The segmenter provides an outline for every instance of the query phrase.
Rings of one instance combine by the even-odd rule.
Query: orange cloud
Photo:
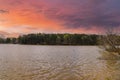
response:
[[[119,9],[119,5],[118,8],[112,8],[115,10],[119,12],[113,13],[115,12],[111,10],[112,11],[107,11],[108,9],[105,5],[107,2],[107,0],[84,0],[71,0],[67,1],[63,0],[35,0],[37,1],[29,0],[0,0],[0,30],[11,34],[15,36],[24,33],[24,34],[29,33],[44,32],[51,33],[55,32],[56,33],[84,33],[88,34],[95,33],[101,33],[105,31],[103,30],[114,26],[119,29],[120,22],[119,15],[120,12],[117,10]]]

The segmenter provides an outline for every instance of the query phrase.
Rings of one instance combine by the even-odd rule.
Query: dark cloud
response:
[[[64,20],[66,20],[65,25],[69,27],[70,28],[75,28],[84,27],[89,28],[94,26],[106,28],[109,27],[116,27],[120,26],[120,22],[108,19],[110,18],[109,15],[103,15],[101,16],[96,16],[88,18],[79,18],[78,16],[72,17],[69,18],[69,17]]]
[[[90,28],[94,26],[97,27],[107,28],[112,27],[119,27],[120,25],[120,10],[117,8],[120,8],[120,6],[115,6],[120,4],[117,4],[120,3],[118,0],[115,0],[115,1],[119,3],[112,4],[113,3],[112,0],[88,0],[84,1],[80,0],[74,0],[74,1],[72,0],[68,1],[66,0],[63,6],[63,8],[61,4],[61,8],[57,8],[57,6],[55,9],[49,8],[45,12],[45,14],[48,18],[57,20],[61,22],[61,21],[65,23],[61,24],[66,26],[66,28],[78,28],[82,27],[86,28]],[[77,5],[69,5],[69,4],[71,2],[75,2],[73,3]],[[72,12],[64,11],[67,10],[68,10]],[[82,4],[83,5],[78,5],[78,4]],[[81,3],[79,2],[82,1]],[[66,5],[67,7],[65,7]],[[71,6],[69,7],[67,6]]]
[[[91,4],[96,5],[105,3],[105,2],[109,0],[88,0]]]
[[[0,14],[9,13],[9,11],[8,10],[0,9]]]

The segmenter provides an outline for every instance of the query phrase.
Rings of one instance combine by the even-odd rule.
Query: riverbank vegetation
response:
[[[100,36],[98,40],[100,47],[101,48],[110,53],[112,53],[112,55],[119,56],[120,56],[120,34],[115,32],[113,31],[115,30],[108,30],[105,35]]]
[[[29,34],[20,36],[17,38],[0,38],[0,43],[5,43],[10,44],[8,43],[17,44],[26,44],[41,45],[99,45],[103,48],[108,51],[112,50],[113,51],[117,51],[119,48],[118,44],[119,46],[120,44],[120,37],[119,35],[111,34],[110,33],[106,35],[102,35],[88,34],[90,35],[84,34],[49,34],[40,33],[36,34]]]
[[[96,35],[92,35],[80,34],[49,34],[40,33],[36,34],[31,34],[20,36],[17,38],[10,38],[2,39],[1,37],[0,42],[1,43],[7,43],[22,44],[27,44],[42,45],[97,45],[97,38],[100,36]]]

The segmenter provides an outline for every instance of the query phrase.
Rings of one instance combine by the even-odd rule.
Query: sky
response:
[[[120,0],[0,0],[0,35],[3,36],[17,37],[15,36],[31,33],[75,33],[94,34],[100,34],[104,33],[107,29],[112,28],[110,29],[115,28],[116,30],[120,30]]]

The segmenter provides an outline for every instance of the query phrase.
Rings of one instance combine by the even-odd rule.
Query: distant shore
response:
[[[100,44],[98,42],[100,41],[97,39],[103,35],[89,34],[50,34],[38,33],[36,34],[31,34],[19,36],[18,38],[0,38],[0,43],[3,44],[17,44],[32,45],[57,45],[70,46],[68,45],[72,46],[70,45],[75,46],[83,46],[81,45],[85,46],[83,45],[89,46],[96,45]]]
[[[99,36],[100,35],[91,34],[93,35],[88,34],[90,35],[86,34],[49,34],[40,33],[36,34],[31,34],[19,36],[18,38],[7,38],[3,39],[5,38],[0,38],[0,43],[9,44],[18,44],[33,45],[97,45],[97,39]]]

